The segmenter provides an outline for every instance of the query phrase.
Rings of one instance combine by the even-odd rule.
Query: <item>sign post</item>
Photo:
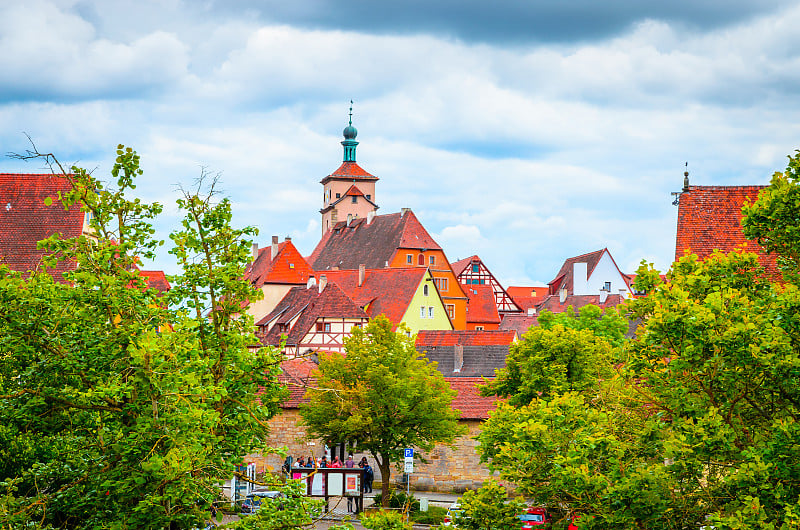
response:
[[[410,476],[414,471],[414,463],[413,465],[414,452],[413,448],[404,448],[404,471],[407,475],[407,499],[411,498],[410,497]]]

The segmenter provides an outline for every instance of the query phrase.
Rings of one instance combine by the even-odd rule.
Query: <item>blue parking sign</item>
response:
[[[413,458],[414,454],[414,452],[413,448],[405,448],[404,451],[404,457],[407,458]]]

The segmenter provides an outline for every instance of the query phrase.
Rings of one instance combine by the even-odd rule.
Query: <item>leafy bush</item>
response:
[[[360,518],[361,524],[366,528],[372,530],[412,530],[411,524],[405,522],[403,514],[399,512],[383,511],[362,514]]]
[[[388,508],[403,509],[407,503],[410,503],[409,513],[418,512],[420,507],[419,500],[415,498],[413,494],[406,495],[406,493],[398,490],[392,490],[390,498]],[[382,494],[376,494],[374,497],[374,503],[380,507],[382,504]]]
[[[448,509],[437,506],[429,506],[428,511],[420,511],[411,513],[411,518],[415,523],[433,525],[440,525],[443,521],[445,515]]]

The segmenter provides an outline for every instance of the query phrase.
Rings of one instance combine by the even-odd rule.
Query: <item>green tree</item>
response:
[[[793,156],[789,156],[789,162],[785,171],[774,173],[769,187],[761,191],[754,202],[747,201],[742,210],[743,215],[742,226],[744,235],[749,239],[755,239],[763,249],[778,256],[778,265],[785,274],[796,275],[800,269],[800,206],[800,149]]]
[[[459,528],[477,530],[519,530],[521,523],[518,515],[524,512],[526,505],[521,498],[509,498],[506,488],[491,479],[476,491],[466,491],[460,500],[461,510],[456,517],[455,523]]]
[[[229,201],[215,201],[199,192],[186,192],[178,205],[186,214],[182,229],[171,235],[182,274],[170,278],[174,289],[164,296],[147,286],[137,269],[138,260],[152,258],[160,242],[153,239],[152,221],[162,208],[130,197],[139,168],[139,157],[132,149],[119,146],[112,174],[117,189],[109,189],[81,167],[56,172],[72,183],[71,190],[46,202],[60,202],[65,208],[77,204],[90,215],[93,236],[62,239],[57,234],[40,244],[50,251],[47,266],[66,259],[77,264],[59,283],[44,271],[25,275],[0,268],[0,519],[10,527],[129,528],[192,528],[209,519],[209,502],[245,455],[265,449],[266,421],[275,411],[283,389],[276,383],[279,354],[271,350],[251,351],[248,346],[255,343],[251,319],[241,313],[241,304],[259,295],[241,278],[250,255],[252,228],[233,229]]]
[[[400,461],[405,447],[417,447],[425,451],[432,449],[436,443],[450,443],[464,430],[457,424],[458,413],[450,407],[455,391],[450,390],[443,376],[415,350],[413,338],[405,336],[403,329],[393,333],[391,321],[380,315],[363,329],[355,328],[351,337],[345,340],[346,355],[332,354],[321,358],[317,374],[317,387],[306,392],[310,402],[300,409],[310,434],[326,440],[355,440],[360,449],[369,452],[377,462],[382,476],[383,506],[389,501],[391,463]]]
[[[556,325],[560,325],[566,328],[578,330],[589,330],[596,336],[602,338],[613,346],[621,346],[629,329],[629,323],[622,305],[622,311],[610,306],[604,310],[591,304],[581,307],[577,314],[571,305],[562,313],[554,313],[544,309],[537,318],[538,326],[547,329],[551,329]]]
[[[539,398],[544,398],[570,391],[596,393],[600,381],[612,375],[610,363],[612,347],[606,340],[598,336],[590,329],[567,328],[560,324],[550,323],[549,327],[532,327],[519,342],[511,345],[505,368],[498,370],[496,377],[481,390],[484,395],[497,395],[508,398],[511,404],[521,406]]]

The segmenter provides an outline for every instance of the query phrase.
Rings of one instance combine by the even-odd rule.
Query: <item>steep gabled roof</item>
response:
[[[455,275],[458,276],[474,261],[480,261],[480,259],[477,255],[473,255],[473,256],[459,260],[451,264],[451,266]]]
[[[500,318],[495,300],[494,290],[491,285],[465,285],[464,290],[469,299],[467,310],[467,323],[479,323],[500,324]]]
[[[380,179],[370,174],[362,168],[355,162],[348,161],[342,163],[334,172],[324,178],[320,181],[323,185],[332,179],[351,179],[355,181],[376,181]]]
[[[302,339],[310,330],[317,320],[322,317],[341,318],[368,318],[364,311],[335,284],[328,283],[321,293],[316,285],[310,288],[302,287],[293,287],[269,314],[256,323],[262,344],[269,345],[280,345],[282,335],[286,335],[286,344],[292,346],[299,344]],[[297,317],[296,323],[289,328],[288,333],[281,331],[281,325],[288,325]],[[267,332],[265,328],[272,326]]]
[[[715,249],[726,253],[741,249],[758,254],[760,263],[772,278],[781,278],[776,263],[776,256],[768,254],[754,241],[745,238],[741,228],[742,207],[746,198],[753,202],[757,199],[759,192],[767,186],[690,186],[680,195],[678,211],[675,258],[677,260],[688,250],[703,259],[711,255]]]
[[[46,250],[37,249],[37,243],[55,233],[61,234],[61,239],[77,237],[83,232],[84,214],[76,204],[66,211],[58,199],[58,193],[70,190],[72,185],[66,178],[48,174],[0,174],[0,263],[8,265],[12,270],[26,272],[39,269]],[[55,268],[48,271],[56,280],[62,280],[63,273],[74,268],[75,264],[61,261]],[[46,198],[52,199],[52,204],[48,206],[44,203]]]
[[[401,322],[421,282],[425,280],[428,273],[426,268],[398,268],[366,269],[363,283],[359,287],[358,282],[359,270],[326,271],[325,274],[329,281],[339,286],[358,306],[362,307],[370,318],[383,314],[395,325]]]
[[[587,280],[590,276],[602,257],[604,253],[608,252],[606,248],[600,250],[569,258],[565,261],[554,279],[548,284],[550,287],[550,294],[555,294],[559,288],[565,287],[569,292],[573,292],[574,284],[574,263],[587,263],[587,277],[582,280]]]
[[[365,218],[353,219],[349,225],[345,222],[339,222],[323,236],[308,260],[314,270],[321,271],[338,269],[357,269],[361,263],[370,269],[384,268],[392,259],[398,249],[441,250],[440,246],[431,237],[412,212],[409,210],[405,212],[375,216],[369,224]]]
[[[308,263],[297,250],[290,240],[276,244],[278,247],[276,256],[273,261],[271,246],[259,249],[257,257],[245,272],[245,278],[256,287],[260,287],[265,284],[305,284],[313,271]]]

